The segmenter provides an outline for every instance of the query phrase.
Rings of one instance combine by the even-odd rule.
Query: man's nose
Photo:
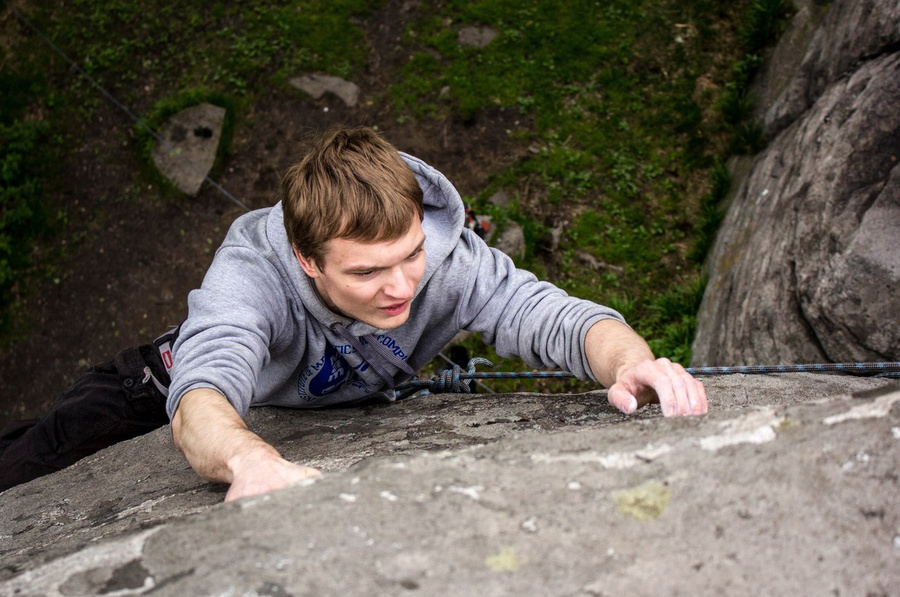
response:
[[[411,298],[415,290],[415,284],[413,278],[408,275],[401,267],[391,269],[389,278],[384,288],[384,292],[390,297],[405,300]]]

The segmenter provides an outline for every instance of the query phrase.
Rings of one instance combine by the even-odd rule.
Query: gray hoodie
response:
[[[583,379],[593,378],[583,351],[585,334],[594,322],[608,318],[624,321],[616,311],[572,296],[518,268],[504,253],[490,248],[465,225],[464,205],[457,191],[441,173],[418,159],[401,153],[424,191],[426,269],[411,305],[409,319],[396,329],[384,330],[336,314],[326,306],[295,258],[285,232],[282,204],[248,213],[234,222],[200,287],[189,294],[189,313],[176,342],[167,410],[171,418],[183,394],[195,388],[213,388],[225,396],[243,417],[251,405],[272,405],[305,408],[357,401],[371,396],[393,400],[394,393],[384,376],[386,371],[399,384],[412,376],[397,365],[399,360],[417,370],[430,361],[461,329],[477,332],[503,356],[520,356],[530,367],[563,368]],[[356,349],[363,344],[368,360]]]

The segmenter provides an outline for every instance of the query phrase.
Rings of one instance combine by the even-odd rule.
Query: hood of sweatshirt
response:
[[[425,246],[426,266],[424,275],[417,288],[413,301],[414,302],[431,277],[457,244],[465,223],[465,209],[459,193],[446,177],[434,168],[413,156],[400,152],[402,158],[414,174],[423,192],[424,215],[423,230],[426,236]],[[285,278],[291,280],[296,299],[302,303],[313,317],[333,330],[341,326],[355,336],[377,335],[386,331],[357,320],[345,317],[332,311],[322,299],[316,290],[313,280],[305,274],[291,250],[284,224],[282,207],[280,201],[269,214],[266,224],[266,235],[275,252],[276,264]]]

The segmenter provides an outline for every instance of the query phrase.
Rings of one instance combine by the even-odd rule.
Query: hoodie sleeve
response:
[[[239,247],[223,247],[218,252],[199,289],[192,291],[188,298],[189,313],[174,347],[174,362],[167,411],[171,419],[184,394],[193,389],[212,388],[223,394],[242,416],[247,412],[256,389],[260,372],[270,359],[270,348],[288,328],[285,324],[290,312],[289,300],[279,281],[279,273],[259,252]]]
[[[584,352],[584,342],[587,332],[594,323],[603,319],[614,319],[624,323],[624,319],[617,311],[589,301],[573,297],[549,282],[540,281],[530,272],[516,268],[511,259],[499,250],[487,247],[473,232],[466,230],[452,259],[470,261],[470,265],[454,270],[468,272],[463,295],[458,307],[457,316],[461,328],[481,333],[484,340],[493,346],[502,357],[517,356],[533,367],[556,368],[569,371],[581,379],[595,379]]]

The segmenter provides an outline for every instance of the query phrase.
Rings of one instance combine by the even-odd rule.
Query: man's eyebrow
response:
[[[385,267],[368,265],[364,264],[359,265],[352,266],[343,271],[347,273],[358,273],[374,271],[381,271]]]
[[[414,255],[418,252],[424,249],[425,241],[426,243],[426,239],[423,235],[423,237],[421,241],[413,251],[411,251],[408,257],[410,257]]]
[[[357,273],[373,271],[380,271],[388,268],[384,266],[377,266],[362,264],[358,265],[352,266],[345,270],[346,273]],[[422,241],[411,251],[407,257],[407,259],[413,256],[420,251],[424,249],[426,239],[423,237]]]

